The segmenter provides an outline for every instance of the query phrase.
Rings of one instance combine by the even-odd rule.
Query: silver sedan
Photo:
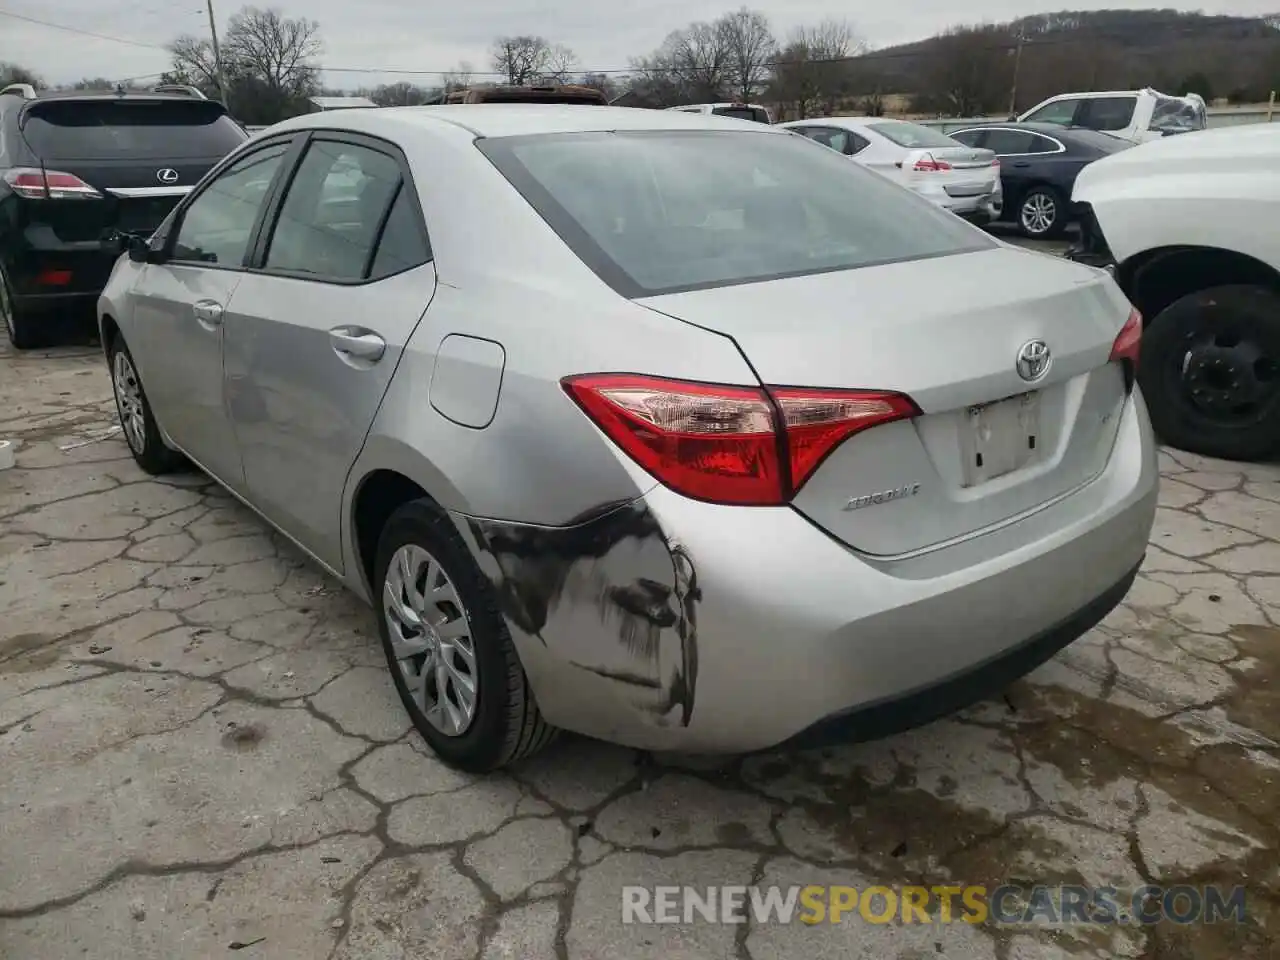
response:
[[[259,134],[207,175],[152,237],[130,240],[98,305],[124,433],[141,467],[156,474],[194,463],[377,608],[391,679],[417,728],[443,760],[470,770],[492,769],[530,754],[562,728],[654,750],[745,752],[803,735],[859,735],[921,721],[1001,687],[1089,629],[1123,597],[1143,556],[1154,515],[1157,480],[1153,437],[1134,375],[1143,321],[1104,272],[1008,246],[824,147],[779,129],[721,118],[599,106],[460,105],[325,113],[296,118]]]

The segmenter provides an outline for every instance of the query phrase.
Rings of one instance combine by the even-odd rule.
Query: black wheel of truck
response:
[[[1144,332],[1139,380],[1156,432],[1170,445],[1194,453],[1236,461],[1259,460],[1280,451],[1280,293],[1260,285],[1225,285],[1188,294],[1156,314]]]

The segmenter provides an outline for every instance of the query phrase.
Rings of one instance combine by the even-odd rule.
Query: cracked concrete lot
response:
[[[21,439],[16,468],[0,473],[0,953],[12,960],[221,957],[476,960],[947,958],[969,960],[1083,957],[1260,958],[1280,955],[1280,466],[1224,464],[1174,452],[1163,454],[1162,505],[1147,562],[1125,604],[1102,625],[1001,698],[908,734],[879,742],[735,759],[656,757],[570,737],[510,773],[478,780],[443,768],[410,730],[384,667],[372,615],[201,475],[148,479],[133,464],[117,432],[105,364],[91,347],[19,357],[0,349],[0,438]],[[1246,924],[1003,928],[986,925],[622,925],[622,885],[924,883],[1244,884]]]

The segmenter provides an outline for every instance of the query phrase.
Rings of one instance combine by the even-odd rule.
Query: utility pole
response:
[[[1020,67],[1020,63],[1024,41],[1024,34],[1019,34],[1014,54],[1015,58],[1013,73],[1013,79],[1010,97],[1009,114],[1011,120],[1016,117],[1017,86],[1019,77]]]
[[[229,107],[229,99],[216,28],[216,23],[213,5],[213,0],[206,0],[215,73],[223,105]]]

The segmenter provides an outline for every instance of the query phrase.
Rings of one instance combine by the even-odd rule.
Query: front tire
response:
[[[486,773],[531,755],[550,742],[556,732],[542,718],[489,584],[446,514],[427,500],[417,500],[400,507],[387,522],[379,542],[373,580],[380,635],[397,693],[420,735],[443,761],[467,772]]]
[[[1196,454],[1236,461],[1261,461],[1280,450],[1280,293],[1259,285],[1227,285],[1187,294],[1155,315],[1144,332],[1139,379],[1155,430],[1170,445]]]
[[[1033,187],[1024,194],[1017,207],[1016,221],[1021,234],[1032,239],[1053,239],[1061,235],[1066,229],[1068,216],[1065,200],[1059,191],[1049,186],[1041,185]]]
[[[165,445],[136,368],[134,361],[122,336],[116,335],[108,348],[108,362],[120,424],[131,453],[139,466],[149,475],[163,475],[180,469],[185,461],[182,455]]]

